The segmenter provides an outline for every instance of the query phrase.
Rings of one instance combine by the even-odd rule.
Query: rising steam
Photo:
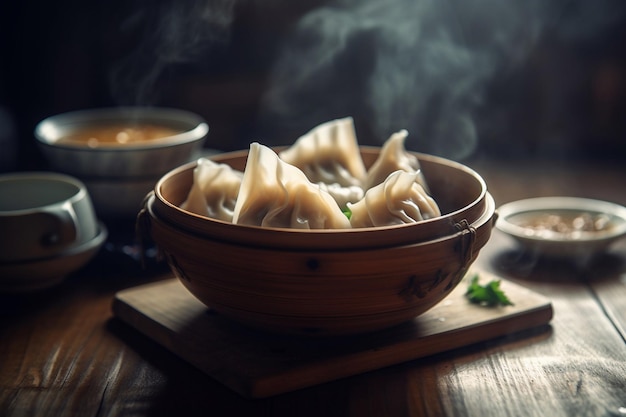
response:
[[[406,145],[415,149],[458,158],[469,155],[477,144],[476,112],[484,103],[487,85],[494,76],[519,66],[528,55],[541,36],[548,31],[558,31],[562,36],[584,38],[597,33],[599,29],[617,21],[623,16],[624,7],[610,7],[612,2],[556,1],[446,0],[392,0],[383,2],[376,0],[340,0],[311,12],[302,18],[273,69],[271,86],[261,107],[264,111],[262,117],[271,124],[309,126],[336,117],[357,114],[366,115],[374,137],[381,142],[393,132],[405,127],[411,132]]]
[[[174,65],[199,62],[203,61],[215,46],[226,45],[229,41],[231,28],[234,16],[235,0],[178,0],[156,2],[148,8],[140,8],[125,19],[122,30],[132,31],[139,27],[142,32],[136,48],[122,61],[113,68],[110,77],[112,94],[120,104],[137,105],[153,105],[158,99],[157,81],[167,69]]]
[[[573,42],[582,42],[621,22],[626,14],[626,2],[619,0],[355,0],[330,0],[302,15],[286,38],[270,70],[268,85],[260,103],[258,117],[255,122],[259,132],[289,131],[303,133],[317,124],[339,117],[354,116],[357,127],[365,127],[371,141],[382,143],[392,133],[401,129],[409,130],[407,145],[410,149],[458,158],[470,155],[478,145],[479,129],[501,117],[505,122],[508,116],[485,110],[488,88],[495,76],[501,79],[524,64],[540,39],[547,35]],[[115,73],[116,96],[142,103],[151,102],[156,80],[170,65],[211,59],[211,47],[228,44],[236,4],[252,4],[253,0],[186,0],[162,3],[157,7],[141,12],[137,19],[149,22],[144,40],[138,49]],[[273,10],[280,10],[280,0],[270,0]],[[269,5],[260,1],[253,4],[258,11]]]

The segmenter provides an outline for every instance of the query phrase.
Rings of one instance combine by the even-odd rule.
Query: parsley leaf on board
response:
[[[500,280],[493,280],[485,285],[481,285],[479,282],[479,275],[475,274],[471,279],[470,283],[466,292],[466,297],[473,303],[489,306],[494,306],[501,305],[501,306],[514,305],[513,304],[500,288]]]

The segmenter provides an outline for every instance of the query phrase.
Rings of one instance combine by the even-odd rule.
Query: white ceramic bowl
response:
[[[0,292],[10,293],[27,292],[49,288],[59,284],[70,274],[85,266],[98,252],[107,239],[108,232],[104,224],[100,223],[98,234],[88,242],[71,248],[55,256],[18,262],[0,263]]]
[[[130,179],[123,180],[91,179],[82,180],[88,189],[95,207],[99,214],[105,218],[109,219],[114,218],[126,218],[135,217],[142,207],[142,203],[147,193],[151,191],[154,187],[159,178],[137,179]]]
[[[73,175],[85,182],[92,197],[98,214],[105,217],[118,216],[128,217],[136,215],[138,210],[137,204],[163,174],[176,167],[194,159],[201,150],[208,131],[208,126],[202,117],[193,113],[176,109],[149,107],[121,107],[84,110],[55,115],[40,122],[36,127],[34,132],[37,142],[51,169]],[[107,125],[135,125],[146,124],[174,129],[180,133],[156,139],[93,147],[85,143],[67,143],[62,139],[85,128]]]
[[[626,235],[626,207],[606,201],[572,197],[542,197],[515,201],[499,207],[496,228],[517,240],[525,249],[543,255],[569,257],[574,256],[590,256],[606,250],[612,243]]]

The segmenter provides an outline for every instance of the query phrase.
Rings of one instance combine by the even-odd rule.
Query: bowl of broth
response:
[[[93,198],[97,211],[104,216],[126,217],[136,215],[140,207],[141,200],[163,174],[176,167],[195,159],[201,150],[208,131],[208,125],[202,117],[194,113],[178,109],[151,107],[121,107],[82,110],[60,114],[44,119],[36,126],[34,134],[38,144],[51,169],[78,177],[85,183]]]

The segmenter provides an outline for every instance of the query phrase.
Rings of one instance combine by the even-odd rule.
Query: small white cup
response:
[[[46,172],[21,172],[0,175],[0,263],[39,259],[56,255],[73,246],[84,244],[95,238],[98,233],[98,222],[91,199],[84,184],[76,178],[61,174]]]

